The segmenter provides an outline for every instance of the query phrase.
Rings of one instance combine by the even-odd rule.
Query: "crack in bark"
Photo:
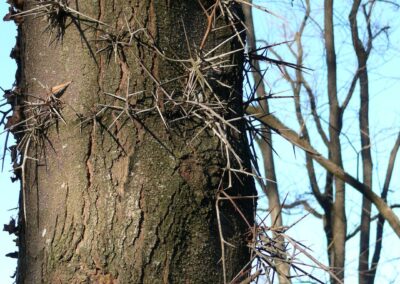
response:
[[[68,212],[68,208],[67,204],[69,192],[69,187],[67,183],[66,188],[65,205],[64,216],[61,227],[61,231],[58,236],[57,241],[58,242],[64,234],[65,229],[66,225],[67,218]],[[53,245],[53,243],[56,237],[56,231],[58,227],[58,219],[59,215],[56,216],[56,218],[53,233],[53,235],[51,239],[50,246],[51,248]]]
[[[137,268],[139,274],[138,279],[140,279],[139,283],[143,283],[144,276],[144,272],[145,266],[141,265],[143,261],[141,253],[144,246],[144,239],[145,241],[144,230],[145,230],[144,225],[146,219],[146,214],[144,210],[145,207],[144,202],[145,204],[144,191],[143,193],[144,188],[143,184],[139,185],[141,186],[139,194],[140,198],[139,199],[140,217],[138,226],[138,230],[137,237],[133,239],[133,244],[136,249],[134,253],[134,258],[138,264],[139,265],[135,265],[135,268]],[[138,242],[137,246],[136,242]]]
[[[86,160],[85,162],[86,166],[87,188],[88,192],[92,187],[94,176],[94,170],[93,165],[91,161],[92,155],[94,152],[94,141],[96,137],[96,122],[94,119],[93,123],[91,133],[89,134],[87,147]]]

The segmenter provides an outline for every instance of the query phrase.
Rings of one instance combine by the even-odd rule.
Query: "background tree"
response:
[[[303,14],[298,26],[296,19],[284,24],[284,37],[289,42],[270,50],[270,57],[280,61],[293,56],[297,66],[315,67],[310,55],[318,50],[315,43],[318,39],[304,40],[305,34],[310,35],[315,29],[323,35],[323,46],[321,50],[326,62],[326,91],[320,90],[321,84],[320,77],[317,85],[309,80],[314,80],[316,71],[299,68],[295,70],[283,67],[275,77],[279,83],[279,77],[289,83],[293,96],[295,108],[294,112],[299,128],[296,132],[291,130],[267,111],[268,116],[262,119],[265,124],[277,131],[292,143],[305,151],[306,168],[309,177],[311,191],[325,214],[318,213],[306,199],[297,200],[292,204],[285,204],[286,209],[302,205],[315,216],[323,219],[330,265],[339,279],[344,280],[346,247],[346,242],[360,231],[359,283],[373,283],[382,245],[383,231],[380,222],[385,219],[392,221],[392,227],[399,236],[398,218],[385,203],[399,145],[399,136],[394,144],[380,197],[371,190],[375,188],[372,182],[373,170],[371,150],[372,146],[369,121],[369,111],[370,89],[368,85],[369,75],[367,65],[374,43],[387,33],[389,26],[379,23],[373,13],[380,4],[386,8],[397,7],[395,3],[377,3],[380,1],[354,1],[351,9],[334,7],[333,1],[324,1],[323,16],[317,12],[313,13],[310,1],[296,1],[296,6],[293,10]],[[344,172],[343,156],[347,154],[341,149],[348,144],[340,140],[348,139],[342,128],[346,129],[345,112],[349,106],[359,105],[359,131],[360,147],[354,146],[354,141],[349,142],[351,146],[359,149],[355,152],[361,153],[362,181]],[[363,194],[360,225],[353,232],[349,233],[346,215],[345,182],[357,189]],[[352,40],[352,47],[347,47],[346,52],[339,52],[340,56],[352,49],[352,56],[356,64],[355,72],[350,75],[350,79],[343,79],[344,75],[338,75],[337,58],[337,41],[334,34],[339,32]],[[391,216],[384,217],[380,215],[375,242],[374,260],[369,264],[371,207],[372,199],[380,212],[391,212]],[[320,180],[321,170],[315,167],[313,160],[319,162],[326,170],[324,184]],[[360,95],[360,103],[351,102],[354,94],[358,91]],[[340,49],[347,43],[342,34]],[[279,14],[279,4],[271,7]],[[327,153],[327,159],[321,160],[321,153]],[[346,10],[349,16],[347,22],[343,15]],[[337,85],[344,81],[348,83],[343,87]],[[283,84],[274,84],[274,90]],[[295,32],[291,33],[290,29],[295,26]],[[325,101],[329,107],[327,111],[324,105]],[[261,147],[263,153],[269,153],[265,149]],[[269,93],[265,88],[261,93]],[[320,94],[326,94],[326,100]],[[331,277],[331,282],[338,281]],[[283,4],[285,11],[289,8]],[[275,105],[279,107],[280,99]],[[346,62],[352,61],[347,57]],[[269,77],[268,82],[274,81]],[[315,70],[321,70],[318,66]],[[283,103],[288,104],[286,99]]]
[[[281,200],[279,194],[276,176],[273,149],[272,134],[266,126],[261,126],[260,132],[262,133],[261,137],[256,138],[257,143],[262,153],[262,159],[264,171],[264,179],[258,179],[258,181],[264,194],[267,196],[271,223],[271,226],[279,228],[283,227]],[[263,79],[264,76],[258,60],[253,57],[249,62],[249,67],[247,71],[252,72],[254,81],[252,82],[248,81],[249,87],[251,88],[250,97],[256,96],[259,100],[260,106],[265,113],[269,113],[269,103],[266,98],[265,87]],[[247,30],[247,47],[250,53],[257,49],[256,42],[254,22],[252,10],[252,6],[248,5],[243,7],[246,21],[245,23]],[[290,266],[287,262],[277,263],[279,283],[290,283]],[[285,249],[285,241],[277,235],[275,233],[274,237],[280,244],[280,248],[283,252]]]

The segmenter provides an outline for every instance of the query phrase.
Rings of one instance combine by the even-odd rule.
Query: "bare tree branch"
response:
[[[302,113],[300,98],[301,86],[304,86],[309,97],[313,115],[319,133],[326,146],[329,146],[328,138],[322,128],[319,117],[316,110],[315,97],[310,87],[304,78],[302,70],[296,69],[296,83],[294,88],[292,83],[292,85],[295,101],[295,108],[297,119],[300,125],[302,135],[311,145],[311,141],[306,123]],[[317,200],[324,209],[326,214],[326,210],[330,210],[331,205],[325,195],[322,195],[320,191],[319,186],[316,179],[315,170],[311,157],[306,152],[306,167],[310,181],[311,188]],[[304,54],[302,40],[303,33],[310,15],[310,1],[306,0],[305,14],[295,37],[295,41],[297,45],[297,53],[296,57],[298,66],[302,66]],[[294,50],[292,54],[296,54]]]
[[[360,102],[359,111],[359,128],[361,147],[362,168],[363,176],[363,182],[367,187],[372,188],[372,179],[373,169],[371,149],[371,144],[369,126],[369,76],[367,68],[367,62],[372,49],[373,37],[371,25],[371,16],[374,5],[374,1],[370,2],[367,10],[368,3],[362,5],[362,9],[367,27],[367,31],[368,39],[365,48],[360,38],[358,30],[359,26],[357,19],[358,11],[362,0],[354,0],[349,16],[349,20],[354,51],[358,62],[358,69],[354,78],[358,77],[359,85]],[[360,284],[365,284],[369,283],[369,252],[371,213],[372,205],[370,200],[365,195],[363,197],[361,208],[360,234],[359,251],[359,258],[358,271]]]
[[[295,101],[295,110],[297,119],[301,129],[302,136],[311,143],[306,123],[303,117],[300,102],[301,85],[305,86],[307,93],[309,94],[313,116],[319,132],[327,147],[329,142],[327,137],[322,128],[319,117],[317,113],[314,95],[311,88],[303,77],[303,73],[301,69],[296,69],[296,79],[292,78],[292,77],[286,66],[281,66],[280,69],[284,76],[291,86]],[[298,66],[303,66],[303,55],[302,36],[308,19],[310,15],[310,4],[309,0],[306,0],[305,13],[298,32],[296,33],[295,40],[297,47],[297,51],[296,53],[291,44],[287,42],[287,46],[292,55],[296,58],[296,62]],[[319,204],[324,208],[325,212],[330,209],[329,199],[323,194],[321,192],[316,178],[314,166],[311,158],[306,153],[306,168],[308,172],[311,188]],[[273,49],[269,50],[281,61],[283,61],[282,57]]]
[[[357,82],[359,78],[359,70],[357,70],[354,75],[350,84],[350,87],[346,96],[342,104],[341,109],[343,113],[345,109],[346,109],[353,95],[356,85]]]
[[[361,229],[361,225],[358,225],[351,233],[347,235],[346,240],[347,241],[356,236],[358,232],[359,233]],[[381,214],[377,214],[371,218],[371,222],[378,219],[380,215]],[[390,206],[391,209],[398,208],[400,207],[400,204],[395,204]],[[374,244],[377,244],[379,240],[377,239],[376,243]]]
[[[329,161],[337,165],[342,168],[343,166],[341,144],[340,137],[343,121],[343,114],[339,106],[337,87],[337,61],[335,47],[335,37],[333,4],[334,0],[324,0],[324,40],[326,55],[327,77],[327,89],[329,105],[329,133],[330,143],[328,149]],[[343,280],[344,276],[346,236],[347,224],[345,206],[345,183],[340,179],[334,179],[333,206],[332,204],[333,214],[330,215],[332,241],[332,249],[329,250],[331,262],[331,266],[336,268],[336,276]],[[337,283],[334,279],[330,279],[333,283]],[[331,187],[328,189],[333,191]]]
[[[317,111],[317,107],[314,93],[311,87],[308,82],[304,77],[302,73],[301,76],[301,80],[302,84],[305,88],[306,92],[307,92],[310,104],[311,110],[312,115],[317,128],[317,130],[321,137],[325,145],[328,147],[330,142],[324,130],[323,130],[320,117]]]
[[[379,214],[376,232],[376,236],[374,252],[371,263],[370,270],[370,283],[373,283],[376,275],[377,268],[380,258],[382,247],[383,234],[383,230],[385,219],[381,214]],[[387,196],[392,176],[397,155],[400,145],[400,132],[399,132],[395,143],[390,154],[386,175],[384,184],[383,189],[381,194],[381,198],[385,201],[387,200]],[[393,205],[392,208],[398,208],[400,205]]]
[[[323,218],[323,214],[319,213],[316,209],[312,208],[310,204],[309,204],[307,200],[296,200],[295,202],[288,204],[284,204],[283,207],[285,209],[292,209],[299,206],[303,206],[304,209],[315,217],[319,219],[321,219]]]
[[[260,113],[260,109],[251,106],[247,108],[247,113],[255,117],[261,122],[268,126],[294,145],[302,149],[311,155],[311,157],[323,167],[337,178],[345,182],[350,185],[366,197],[375,205],[378,210],[389,223],[392,228],[400,239],[400,220],[383,199],[373,192],[370,188],[353,177],[332,161],[324,157],[305,140],[300,137],[296,132],[289,128],[280,121],[272,114],[267,115]]]
[[[261,186],[268,198],[269,206],[272,209],[271,214],[272,226],[282,226],[283,224],[281,210],[282,210],[276,178],[274,158],[272,144],[272,136],[269,129],[264,129],[265,140],[259,143],[262,152],[266,181],[265,186]],[[250,69],[254,79],[255,92],[257,97],[261,98],[265,97],[266,92],[265,85],[263,80],[264,74],[260,71],[260,67],[257,55],[256,41],[256,37],[253,20],[252,9],[252,0],[248,0],[249,5],[243,4],[242,7],[245,17],[245,22],[247,30],[247,41],[250,65],[251,65]],[[287,263],[277,260],[276,263],[277,268],[283,273],[278,273],[279,283],[282,284],[291,284],[290,278],[285,277],[290,275],[290,267]],[[269,106],[268,101],[264,99],[259,102],[264,111],[267,113],[269,112]],[[282,241],[278,234],[273,235],[278,241]],[[257,56],[252,59],[251,56]]]

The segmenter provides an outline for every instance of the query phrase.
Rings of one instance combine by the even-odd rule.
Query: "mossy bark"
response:
[[[150,113],[135,121],[124,115],[110,128],[117,115],[110,112],[99,113],[98,104],[120,104],[105,92],[124,97],[129,93],[145,91],[130,101],[132,108],[146,108],[160,89],[144,70],[143,65],[160,82],[182,75],[185,71],[181,64],[169,62],[151,48],[146,48],[140,41],[146,37],[139,31],[133,44],[118,50],[108,58],[107,52],[95,53],[104,46],[98,40],[104,33],[86,26],[78,20],[67,27],[62,41],[49,46],[49,33],[42,33],[47,23],[27,17],[20,29],[21,53],[21,89],[24,94],[44,95],[46,91],[37,82],[52,87],[68,81],[73,81],[61,99],[65,102],[63,115],[68,124],[60,123],[48,132],[48,142],[39,147],[32,144],[28,155],[39,159],[27,159],[24,177],[24,197],[21,202],[20,233],[20,253],[17,283],[223,283],[220,242],[216,214],[216,194],[221,182],[226,161],[221,152],[220,140],[207,130],[193,139],[203,126],[193,121],[179,120],[166,128],[158,112]],[[137,28],[145,27],[159,49],[172,57],[178,54],[183,58],[189,56],[186,37],[191,47],[201,42],[207,23],[203,12],[197,1],[121,1],[100,0],[71,3],[71,7],[118,30],[128,23]],[[224,236],[235,248],[226,247],[227,280],[233,279],[247,264],[250,258],[245,238],[250,229],[231,204],[220,203]],[[241,55],[237,54],[229,58],[238,66],[230,68],[223,80],[237,88],[235,92],[220,89],[221,97],[235,97],[230,106],[240,114],[241,90]],[[231,137],[232,143],[248,168],[249,160],[243,124],[237,122],[242,134]],[[230,195],[254,195],[254,185],[250,178],[234,180]],[[233,34],[232,28],[225,28],[208,39],[208,47],[215,46]],[[248,199],[236,203],[249,222],[253,223],[254,203]],[[160,108],[166,118],[173,119],[177,114],[168,112],[168,105]],[[221,47],[225,52],[239,47],[236,42]],[[178,82],[164,87],[169,90],[180,88]],[[227,25],[222,16],[217,25]]]

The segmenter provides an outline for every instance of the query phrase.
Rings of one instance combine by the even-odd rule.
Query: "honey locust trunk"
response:
[[[229,120],[241,115],[242,65],[243,55],[239,50],[243,43],[234,30],[242,30],[218,11],[211,24],[204,14],[214,1],[188,1],[98,0],[94,1],[57,1],[53,3],[26,1],[23,10],[38,9],[35,16],[27,13],[19,29],[20,57],[19,62],[18,95],[22,97],[25,123],[17,141],[22,157],[20,163],[22,186],[19,227],[20,246],[17,283],[220,283],[224,282],[223,263],[225,267],[226,281],[243,279],[250,257],[247,243],[254,220],[255,200],[236,196],[255,196],[253,180],[236,173],[229,182],[229,166],[250,170],[249,157],[243,120]],[[226,199],[217,202],[218,192],[224,188],[227,195],[234,196],[235,204]],[[233,247],[225,245],[222,251],[220,233]],[[35,128],[38,118],[50,121]],[[239,7],[230,7],[236,16],[241,16]],[[219,44],[218,49],[206,54]]]

